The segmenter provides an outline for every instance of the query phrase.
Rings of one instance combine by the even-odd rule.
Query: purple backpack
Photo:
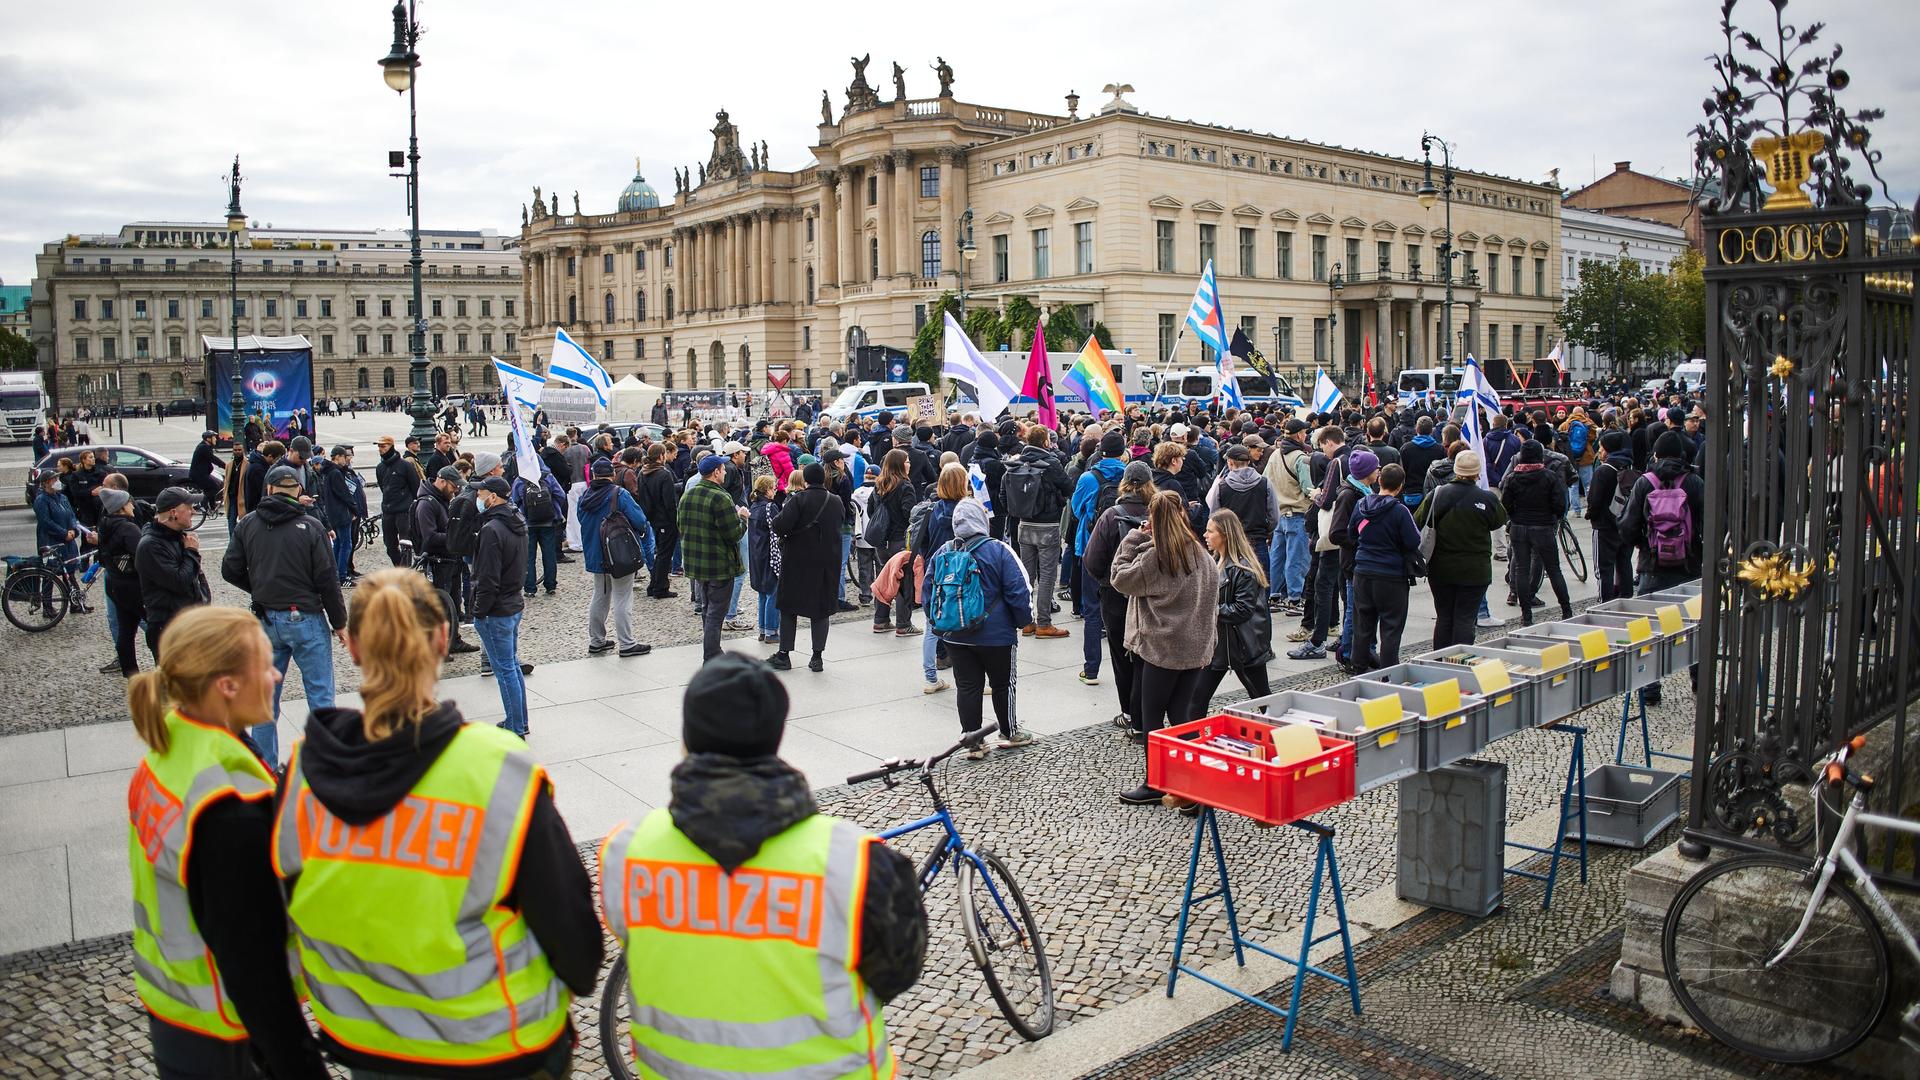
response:
[[[1676,479],[1671,486],[1664,486],[1659,478],[1650,474],[1651,489],[1647,499],[1648,514],[1647,523],[1648,544],[1657,567],[1664,569],[1678,569],[1686,566],[1694,534],[1694,528],[1683,483],[1684,477]]]

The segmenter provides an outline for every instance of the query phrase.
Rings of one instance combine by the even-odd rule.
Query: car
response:
[[[132,446],[113,444],[63,447],[50,453],[29,468],[26,489],[26,502],[31,505],[41,475],[56,468],[55,462],[61,458],[77,459],[83,452],[92,451],[103,466],[103,472],[117,472],[126,475],[132,497],[150,500],[168,486],[185,486],[190,467],[188,463],[175,461],[155,452]],[[223,471],[217,467],[212,477],[215,483],[223,482]]]
[[[625,445],[630,433],[637,434],[655,442],[661,441],[665,437],[666,429],[660,425],[649,422],[609,422],[603,425],[596,425],[590,429],[582,425],[582,435],[589,440],[600,433],[603,428],[613,436],[617,447]]]

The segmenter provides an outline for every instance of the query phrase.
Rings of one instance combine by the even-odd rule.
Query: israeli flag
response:
[[[968,476],[973,495],[977,499],[982,503],[986,511],[990,516],[994,511],[993,503],[988,487],[987,478],[981,466],[977,464],[969,465]]]
[[[492,357],[508,406],[506,410],[511,432],[511,444],[520,477],[526,478],[530,484],[539,482],[540,464],[528,427],[528,417],[537,407],[539,392],[545,381],[544,377],[517,367],[496,357]]]
[[[608,407],[612,381],[608,373],[598,360],[579,346],[561,327],[555,326],[555,340],[547,374],[551,378],[557,378],[595,392],[600,408]]]
[[[1322,369],[1317,369],[1317,375],[1313,394],[1314,402],[1313,408],[1316,413],[1324,414],[1332,412],[1343,399],[1343,394]]]

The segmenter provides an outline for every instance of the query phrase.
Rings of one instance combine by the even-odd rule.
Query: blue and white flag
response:
[[[548,366],[548,377],[560,379],[594,392],[602,409],[608,406],[612,380],[600,362],[578,344],[561,328],[556,325],[553,351]]]
[[[511,444],[519,474],[530,483],[538,483],[541,465],[528,426],[530,414],[535,410],[545,378],[492,357],[507,405],[506,410],[511,432]]]
[[[1496,413],[1502,410],[1502,400],[1473,355],[1469,352],[1466,358],[1467,372],[1471,375],[1473,387],[1470,398],[1467,392],[1467,384],[1463,381],[1461,388],[1456,393],[1456,400],[1467,399],[1478,403],[1480,407]]]
[[[1313,395],[1313,411],[1322,414],[1331,413],[1343,399],[1343,394],[1323,370],[1318,368]]]
[[[1478,479],[1479,487],[1490,490],[1490,483],[1488,478],[1489,466],[1484,445],[1485,422],[1481,416],[1481,410],[1484,406],[1481,391],[1484,380],[1477,363],[1469,356],[1457,392],[1456,400],[1466,406],[1462,424],[1462,437],[1471,450],[1480,458],[1482,464]]]
[[[1003,412],[1019,393],[1019,387],[1004,373],[984,359],[950,313],[945,313],[944,318],[944,357],[942,377],[966,383],[974,389],[981,419],[990,423]]]
[[[969,465],[968,476],[973,495],[977,499],[982,503],[986,511],[990,516],[994,511],[993,503],[986,476],[981,466],[977,464]]]
[[[1204,268],[1184,324],[1191,327],[1202,342],[1221,355],[1230,352],[1230,342],[1227,334],[1212,261],[1208,260]]]

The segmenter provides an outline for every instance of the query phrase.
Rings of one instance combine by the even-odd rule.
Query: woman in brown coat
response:
[[[1136,659],[1133,719],[1142,734],[1195,719],[1194,696],[1203,669],[1211,662],[1215,649],[1219,570],[1188,525],[1185,497],[1177,490],[1157,492],[1148,503],[1148,521],[1124,537],[1111,567],[1111,586],[1129,597],[1124,641]],[[1140,786],[1119,796],[1122,802],[1138,805],[1157,804],[1162,793],[1147,786],[1144,779]]]

